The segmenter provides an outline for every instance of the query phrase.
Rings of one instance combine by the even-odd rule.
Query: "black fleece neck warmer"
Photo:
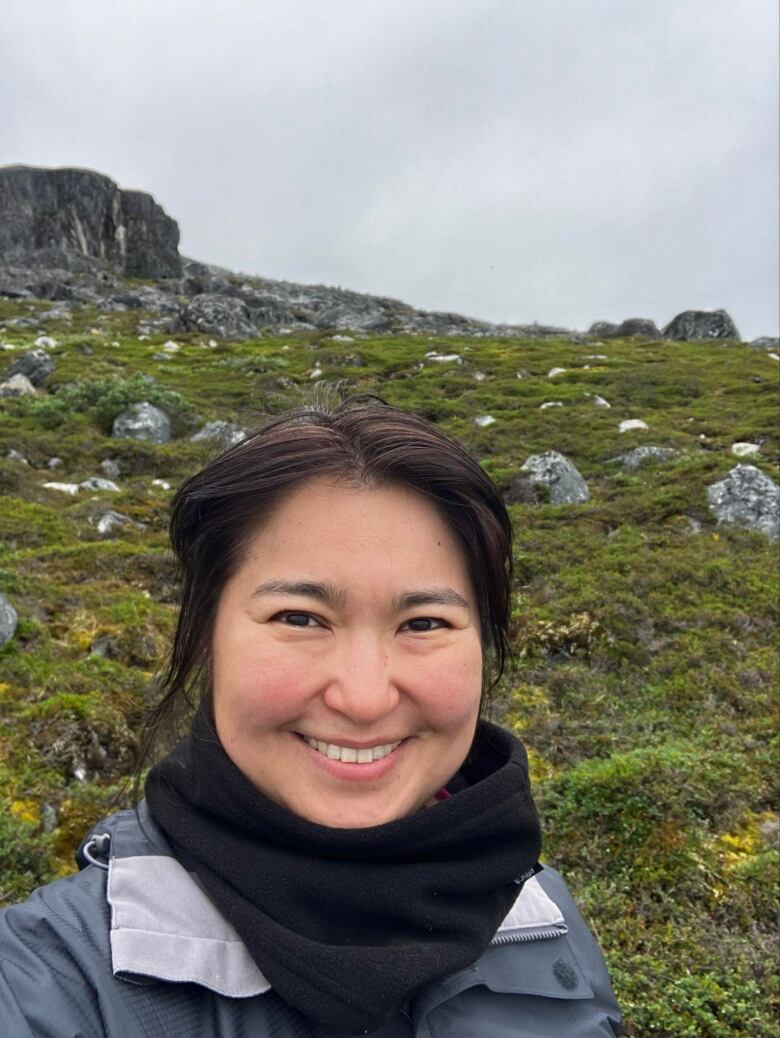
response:
[[[343,1035],[371,1033],[381,1027],[421,986],[469,966],[484,952],[537,862],[541,844],[539,822],[530,794],[526,754],[521,743],[505,729],[481,721],[472,753],[460,772],[466,784],[459,792],[403,819],[364,829],[335,829],[309,822],[268,799],[239,770],[224,751],[209,720],[201,710],[188,737],[149,773],[145,795],[154,818],[169,838],[179,860],[197,875],[212,900],[239,934],[262,973],[283,999],[321,1027]]]

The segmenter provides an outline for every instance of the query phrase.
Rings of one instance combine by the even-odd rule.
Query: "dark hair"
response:
[[[241,563],[245,546],[289,491],[324,474],[362,486],[373,487],[396,483],[415,490],[430,499],[461,544],[477,599],[483,648],[483,702],[500,678],[510,651],[508,641],[512,556],[510,519],[496,486],[468,451],[428,421],[370,394],[352,396],[333,405],[327,403],[327,388],[324,402],[297,408],[267,422],[261,429],[219,455],[181,485],[171,501],[170,535],[181,578],[181,607],[171,652],[158,685],[164,695],[148,716],[142,740],[137,778],[163,728],[176,735],[182,708],[195,706],[194,700],[210,695],[210,646],[217,607],[225,585]]]

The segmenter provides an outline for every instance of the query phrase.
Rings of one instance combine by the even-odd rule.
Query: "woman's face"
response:
[[[250,542],[243,563],[224,589],[219,604],[212,644],[214,713],[220,741],[235,764],[263,793],[301,817],[326,826],[348,828],[375,826],[406,816],[427,805],[463,763],[473,738],[480,705],[482,667],[479,616],[462,549],[436,509],[420,494],[402,487],[358,488],[319,479],[292,491]]]

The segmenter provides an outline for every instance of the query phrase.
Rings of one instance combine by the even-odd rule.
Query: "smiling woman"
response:
[[[578,1038],[617,1035],[620,1017],[599,950],[558,875],[538,862],[541,843],[524,748],[513,735],[479,716],[506,661],[512,530],[500,494],[469,452],[423,420],[370,397],[354,397],[333,407],[311,407],[280,417],[220,456],[183,484],[172,503],[171,539],[182,570],[182,606],[160,702],[150,716],[145,747],[147,763],[158,735],[184,704],[197,704],[189,732],[150,770],[138,809],[105,819],[84,843],[80,874],[42,889],[0,921],[0,1020],[8,1034],[144,1036],[333,1035]]]

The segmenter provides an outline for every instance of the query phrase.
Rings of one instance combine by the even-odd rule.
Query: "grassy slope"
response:
[[[206,459],[210,448],[188,442],[188,433],[210,418],[235,418],[250,426],[264,411],[299,402],[318,361],[327,380],[339,379],[421,413],[467,443],[502,488],[529,454],[555,448],[570,457],[588,481],[592,500],[580,506],[512,506],[516,534],[515,673],[498,688],[493,715],[516,730],[528,744],[546,832],[545,858],[563,869],[604,948],[632,1036],[767,1036],[774,1033],[776,850],[766,835],[774,797],[777,587],[777,549],[757,534],[714,526],[704,489],[737,464],[729,445],[738,440],[763,441],[759,467],[779,479],[777,363],[764,352],[739,345],[624,341],[584,346],[562,341],[470,341],[373,337],[343,344],[314,332],[209,348],[203,335],[176,336],[183,349],[167,362],[152,359],[165,337],[137,342],[135,314],[106,317],[84,311],[66,323],[39,326],[58,339],[48,398],[0,401],[0,459],[13,447],[27,453],[31,466],[0,460],[0,586],[20,611],[18,634],[0,653],[0,896],[16,901],[39,883],[71,870],[72,853],[86,827],[109,806],[131,766],[136,734],[175,620],[175,585],[166,545],[167,490],[151,485],[156,476],[175,484]],[[113,416],[132,399],[160,401],[173,411],[178,439],[163,447],[109,439]],[[120,459],[122,493],[66,496],[41,488],[45,479],[78,481],[94,474],[106,456]],[[673,447],[681,452],[673,462],[628,472],[607,460],[641,442]],[[99,540],[91,520],[109,506],[147,524],[109,541]],[[418,364],[432,348],[462,353],[464,364]],[[6,329],[3,340],[29,346],[39,330]],[[37,304],[0,302],[0,320],[34,310]],[[619,434],[619,420],[644,418],[650,431]],[[44,468],[52,454],[66,461],[55,475]],[[482,430],[472,420],[488,412],[498,421]],[[597,408],[585,393],[600,393],[613,409]],[[545,400],[561,400],[565,406],[539,410]],[[568,369],[548,380],[552,366]]]

